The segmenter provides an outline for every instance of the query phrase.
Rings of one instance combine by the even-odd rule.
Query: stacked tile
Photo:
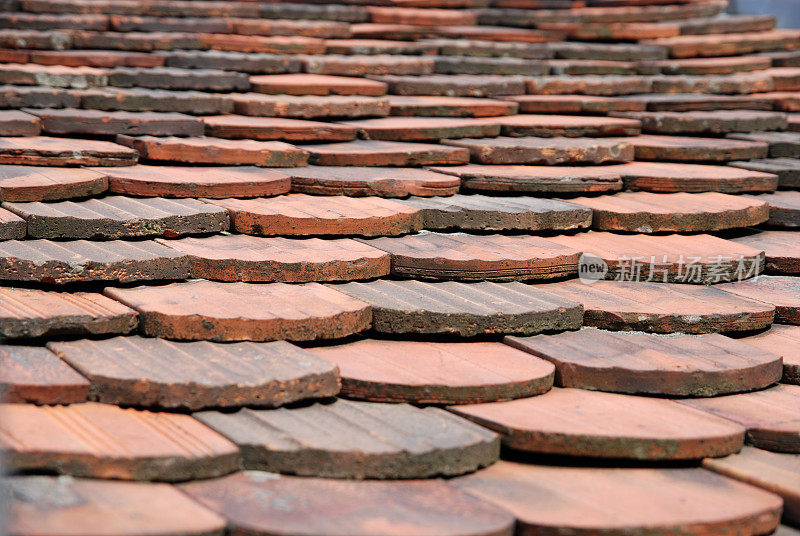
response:
[[[506,536],[512,532],[546,534],[793,534],[800,529],[800,265],[800,119],[800,30],[778,29],[772,16],[725,15],[727,0],[394,0],[255,2],[20,0],[0,4],[0,439],[10,492],[9,533],[22,535],[239,534]]]

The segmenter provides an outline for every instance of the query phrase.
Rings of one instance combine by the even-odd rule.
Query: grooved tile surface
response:
[[[22,346],[0,345],[0,398],[7,403],[66,404],[86,401],[89,390],[89,381],[45,348],[33,346]]]
[[[343,195],[355,197],[373,196],[390,197],[453,195],[459,190],[460,180],[449,175],[417,168],[364,167],[326,164],[325,166],[310,166],[291,170],[291,191],[317,195]],[[415,160],[418,154],[426,158],[424,151],[420,153],[390,152],[379,155],[376,166],[389,165],[416,165],[427,162]],[[391,142],[362,142],[382,144]],[[345,150],[344,144],[338,144],[341,149]],[[339,153],[347,158],[347,152]],[[409,154],[412,158],[410,162],[406,158]],[[372,165],[362,161],[361,165]],[[430,149],[437,146],[424,146]],[[463,162],[467,160],[465,152]],[[397,155],[401,160],[395,160]]]
[[[78,168],[61,168],[5,165],[0,168],[0,200],[5,201],[25,202],[40,201],[50,201],[101,194],[108,188],[108,179],[104,171]]]
[[[800,275],[800,244],[794,231],[772,230],[752,232],[739,237],[732,237],[731,241],[753,248],[764,250],[766,257],[766,270],[770,273],[786,275]]]
[[[744,428],[737,424],[676,403],[669,400],[568,388],[554,388],[546,393],[535,397],[483,404],[451,406],[450,411],[479,423],[501,434],[504,446],[531,453],[603,458],[646,460],[685,460],[724,456],[739,451],[744,439]]]
[[[438,408],[418,408],[404,404],[385,404],[340,400],[289,409],[265,410],[244,409],[232,414],[208,411],[194,414],[199,420],[230,439],[240,447],[244,468],[308,476],[361,479],[366,478],[394,479],[460,475],[493,463],[498,459],[500,442],[496,434]]]
[[[532,334],[544,331],[559,331],[567,329],[576,329],[580,326],[583,312],[578,302],[558,296],[540,288],[516,282],[506,283],[481,282],[473,283],[448,282],[432,283],[417,281],[397,281],[380,280],[366,283],[353,282],[332,287],[339,291],[370,304],[373,311],[373,330],[385,333],[441,333],[472,336],[484,333],[513,333]]]
[[[782,376],[781,354],[746,344],[747,340],[734,340],[718,334],[665,336],[650,334],[611,332],[590,328],[576,331],[530,337],[505,337],[504,343],[550,361],[556,365],[556,382],[558,386],[613,392],[678,396],[713,396],[762,388],[777,382]]]
[[[0,404],[0,416],[3,424],[0,430],[0,446],[5,452],[5,466],[10,470],[48,471],[72,476],[127,480],[150,480],[173,481],[219,476],[237,470],[238,449],[235,445],[188,415],[169,413],[155,413],[90,402],[65,406],[37,406],[26,404]]]
[[[182,408],[196,410],[208,407],[238,407],[243,405],[275,407],[303,399],[333,396],[339,392],[339,380],[335,366],[285,341],[262,343],[247,342],[228,344],[205,342],[177,342],[133,336],[98,340],[83,340],[49,343],[48,348],[92,382],[87,395],[90,399],[109,404],[144,407]]]
[[[720,288],[729,293],[765,303],[775,307],[775,322],[786,324],[800,324],[800,278],[788,276],[762,276],[753,280],[739,281],[723,284]]]
[[[800,192],[794,191],[781,190],[771,193],[761,194],[757,196],[751,196],[752,199],[769,203],[769,219],[766,223],[771,226],[794,229],[800,226]]]
[[[342,395],[350,398],[380,402],[406,402],[416,404],[452,404],[489,402],[538,395],[550,389],[553,381],[554,368],[552,364],[496,342],[426,342],[366,339],[351,343],[310,349],[312,353],[338,366],[342,377]]]
[[[158,287],[143,286],[125,289],[106,288],[105,294],[132,307],[140,313],[141,332],[146,336],[156,336],[170,339],[230,341],[308,340],[344,337],[368,328],[371,322],[371,309],[368,304],[316,283],[293,285],[281,283],[268,284],[224,283],[197,280],[189,282]]]
[[[641,128],[643,132],[662,134],[717,135],[731,133],[770,130],[782,130],[786,128],[786,115],[779,112],[752,110],[714,110],[712,111],[696,111],[676,112],[672,111],[628,112],[618,112],[613,115],[641,121]]]
[[[462,187],[466,190],[493,192],[513,192],[559,194],[590,192],[604,193],[622,190],[621,176],[612,170],[613,166],[583,166],[579,167],[561,166],[511,165],[490,165],[468,164],[463,166],[441,167],[430,167],[429,169],[438,173],[453,175],[460,178]]]

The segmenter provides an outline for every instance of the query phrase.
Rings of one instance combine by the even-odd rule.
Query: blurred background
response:
[[[729,14],[769,14],[777,16],[778,27],[783,28],[796,28],[800,27],[800,0],[730,0]]]

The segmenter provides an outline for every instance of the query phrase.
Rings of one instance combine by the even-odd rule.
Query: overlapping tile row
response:
[[[800,332],[800,258],[794,229],[800,225],[800,30],[777,29],[772,16],[724,15],[726,0],[391,0],[332,3],[166,0],[13,0],[0,3],[0,438],[11,490],[10,533],[19,535],[116,534],[404,534],[508,536],[515,533],[789,534],[800,530]]]

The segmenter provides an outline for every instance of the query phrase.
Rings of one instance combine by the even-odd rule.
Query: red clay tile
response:
[[[7,403],[62,404],[68,404],[86,401],[89,390],[89,381],[45,348],[26,346],[0,346],[0,400]]]
[[[756,128],[751,128],[751,132],[740,132],[728,134],[728,138],[748,141],[763,142],[768,144],[769,148],[768,156],[771,158],[795,158],[800,157],[800,133],[790,132],[755,132]]]
[[[690,399],[679,402],[742,425],[747,429],[747,442],[754,446],[768,450],[779,452],[800,453],[800,386],[780,384],[765,390],[712,398]]]
[[[766,31],[774,29],[776,24],[776,20],[774,16],[769,14],[761,15],[755,15],[744,14],[740,15],[713,17],[692,19],[680,22],[681,30],[681,35],[694,35],[751,32]]]
[[[8,530],[20,535],[33,535],[68,536],[77,532],[92,534],[102,526],[108,535],[133,536],[148,532],[189,536],[199,536],[222,533],[227,522],[168,484],[125,482],[85,479],[59,478],[44,476],[20,476],[4,479],[4,485],[9,490],[8,513],[6,519]]]
[[[416,41],[401,41],[378,39],[328,39],[326,42],[326,53],[333,54],[370,55],[387,54],[407,54],[411,55],[418,54],[425,55],[437,53],[438,48],[435,44]]]
[[[29,113],[41,118],[43,131],[49,134],[61,135],[68,134],[112,135],[118,134],[164,136],[202,136],[204,132],[203,124],[199,119],[178,113],[138,112],[61,109],[50,109],[46,110],[26,109]]]
[[[0,445],[5,452],[5,466],[11,471],[47,471],[71,476],[110,479],[175,481],[220,476],[237,470],[238,447],[188,415],[169,413],[154,413],[90,402],[65,406],[36,406],[28,404],[0,404],[4,430]]]
[[[619,112],[611,115],[640,120],[642,131],[661,134],[693,134],[715,135],[729,133],[771,130],[782,130],[786,128],[786,116],[782,113],[769,111],[747,110],[716,110],[718,111],[658,112]],[[732,135],[732,139],[748,139],[753,140],[753,138],[742,138]]]
[[[482,98],[434,96],[390,96],[389,100],[392,116],[454,117],[495,117],[515,114],[518,108],[516,103]]]
[[[4,108],[18,108],[27,107],[46,108],[75,107],[79,105],[80,99],[72,90],[40,86],[18,86],[6,85],[0,87],[0,105]]]
[[[773,91],[774,87],[773,78],[765,72],[756,71],[744,73],[736,73],[728,75],[686,75],[676,76],[662,75],[652,77],[652,85],[651,89],[653,93],[677,94],[686,93],[721,94],[719,95],[760,93]]]
[[[552,41],[560,41],[563,36],[560,32],[525,28],[512,28],[504,26],[495,26],[482,25],[478,26],[442,26],[437,28],[437,33],[444,37],[474,39],[478,40],[493,41],[531,43],[540,43]]]
[[[110,192],[130,195],[152,197],[205,197],[214,198],[271,196],[287,193],[291,187],[291,180],[289,176],[277,170],[252,167],[199,167],[153,166],[138,165],[111,169],[108,175],[108,186]]]
[[[143,112],[149,111],[158,112],[172,112],[196,115],[211,115],[231,112],[234,104],[228,95],[212,94],[193,91],[174,91],[138,88],[100,88],[98,89],[81,90],[77,92],[82,108],[100,110]]]
[[[443,144],[469,149],[472,162],[484,164],[524,164],[557,165],[578,163],[583,164],[596,164],[610,162],[622,162],[634,160],[634,147],[624,141],[625,138],[577,138],[555,137],[551,138],[525,137],[519,138],[499,137],[497,138],[442,140]]]
[[[438,74],[494,75],[510,75],[539,76],[549,73],[549,65],[542,63],[529,61],[521,58],[498,57],[444,56],[433,56],[434,72]]]
[[[767,157],[768,145],[763,142],[758,142],[713,138],[649,135],[642,135],[637,137],[621,138],[634,148],[636,160],[660,160],[701,163],[706,162],[722,162],[763,158]]]
[[[378,55],[372,56],[332,55],[320,55],[318,56],[304,56],[301,61],[305,72],[315,74],[326,75],[359,77],[363,76],[384,75],[416,76],[432,74],[434,70],[434,60],[429,56]]]
[[[30,49],[48,49],[60,50],[71,46],[74,36],[74,31],[51,31],[16,29],[2,29],[0,32],[0,47],[14,49],[22,47]]]
[[[620,174],[606,170],[612,166],[587,166],[577,167],[557,166],[493,165],[468,164],[464,166],[452,167],[430,167],[431,170],[440,173],[454,175],[461,178],[463,188],[467,190],[494,192],[555,193],[590,192],[610,192],[619,191],[622,187]]]
[[[765,267],[768,272],[777,274],[796,275],[800,274],[800,243],[797,239],[798,235],[793,231],[780,231],[768,230],[749,233],[739,237],[731,238],[731,241],[753,248],[763,250],[766,256],[766,262]]]
[[[368,304],[316,283],[293,285],[281,283],[269,284],[223,283],[198,280],[189,282],[158,287],[106,288],[105,294],[137,310],[140,315],[140,325],[143,335],[188,340],[239,341],[303,340],[323,339],[344,337],[368,328],[371,321],[371,309]]]
[[[355,128],[361,138],[369,140],[412,141],[434,142],[444,138],[480,138],[497,136],[500,132],[500,126],[495,123],[496,119],[477,120],[472,118],[428,117],[385,117],[341,122],[340,124]]]
[[[658,71],[645,62],[639,63],[627,61],[599,61],[576,59],[553,59],[546,62],[549,74],[558,75],[574,75],[578,76],[589,75],[624,75],[647,74],[654,74]]]
[[[373,23],[403,24],[428,26],[453,25],[473,25],[477,23],[477,17],[473,12],[448,9],[425,9],[413,8],[368,6],[367,10]]]
[[[739,168],[762,172],[771,173],[778,176],[778,183],[779,187],[788,188],[795,188],[800,187],[800,160],[789,158],[777,158],[775,159],[765,159],[746,161],[738,161],[730,162],[728,165]],[[778,194],[783,196],[783,193]]]
[[[800,456],[788,454],[778,454],[746,446],[740,453],[721,459],[709,459],[703,461],[703,467],[712,471],[779,495],[784,500],[783,517],[784,522],[800,525],[800,477]]]
[[[89,399],[108,404],[143,407],[179,408],[191,410],[213,407],[261,406],[276,407],[303,399],[335,396],[340,388],[338,373],[334,365],[286,342],[224,344],[204,342],[177,342],[133,336],[108,339],[98,341],[84,340],[49,343],[48,348],[92,382],[88,392]]]
[[[560,386],[611,392],[676,396],[714,396],[763,388],[780,380],[782,373],[781,355],[718,334],[663,336],[648,334],[626,334],[589,328],[582,330],[523,338],[514,336],[503,339],[506,344],[550,361],[556,366],[556,384]]]
[[[761,70],[771,67],[770,58],[759,56],[733,56],[729,57],[695,58],[662,60],[646,62],[646,66],[653,67],[663,74],[672,75],[693,75],[697,76],[708,75],[723,75]]]
[[[648,233],[669,231],[674,232],[690,232],[709,231],[751,226],[767,221],[769,214],[769,207],[764,201],[714,192],[696,193],[678,193],[623,192],[608,196],[575,198],[571,202],[591,208],[593,212],[592,228],[603,230]]]
[[[104,68],[110,68],[119,66],[132,67],[156,67],[164,65],[164,59],[156,55],[139,52],[112,51],[104,50],[100,51],[84,50],[64,50],[62,51],[32,51],[30,55],[31,62],[43,65],[62,65],[75,67],[84,66]]]
[[[435,74],[433,75],[411,76],[390,75],[378,76],[374,78],[387,84],[389,93],[397,95],[418,96],[447,96],[470,97],[494,97],[504,95],[521,95],[525,93],[525,78],[518,76],[486,75],[451,75]]]
[[[590,232],[564,236],[555,236],[547,239],[601,259],[607,267],[606,279],[621,281],[645,281],[699,284],[710,284],[733,281],[757,276],[764,271],[765,256],[762,248],[755,248],[706,234],[689,235],[622,235],[605,232]]]
[[[797,350],[800,346],[800,327],[774,324],[770,329],[759,334],[741,339],[741,340],[749,345],[757,347],[769,352],[777,353],[783,357],[783,374],[781,382],[800,385],[800,354]]]
[[[325,165],[303,167],[292,170],[292,191],[318,195],[343,195],[356,197],[371,196],[391,197],[452,195],[458,191],[460,180],[451,176],[422,169],[381,167],[383,165],[420,165],[427,159],[432,159],[431,151],[438,151],[439,145],[430,145],[376,141],[358,141],[345,144],[305,146],[312,151],[323,150],[317,153],[312,152],[311,158]],[[447,156],[460,155],[462,150],[441,147],[441,155]],[[369,158],[365,165],[373,167],[348,166],[347,160],[360,159],[363,166],[365,158]],[[374,154],[373,151],[381,148],[383,153]]]
[[[632,136],[640,134],[640,122],[635,120],[598,117],[564,116],[552,115],[515,115],[487,120],[494,124],[499,124],[501,128],[500,134],[504,136],[519,137],[531,136],[552,137],[558,136],[575,137]]]
[[[333,402],[289,409],[261,410],[244,409],[234,414],[209,411],[195,413],[196,418],[230,439],[241,448],[242,466],[247,469],[310,476],[357,479],[372,478],[384,479],[419,478],[459,475],[493,463],[498,460],[500,443],[496,434],[438,408],[418,408],[404,404],[384,404],[337,399]]]
[[[439,34],[438,28],[433,28],[425,26],[404,24],[397,24],[375,23],[367,22],[365,23],[353,24],[350,28],[352,36],[357,39],[384,39],[414,41],[425,38],[433,37]]]
[[[290,236],[331,235],[374,236],[405,234],[423,229],[423,218],[420,209],[391,200],[374,197],[359,199],[342,196],[312,196],[304,194],[290,194],[270,199],[228,199],[210,202],[228,210],[235,230],[240,233],[269,236],[274,235]]]
[[[4,203],[5,207],[24,218],[27,223],[27,235],[36,238],[116,238],[154,236],[165,236],[172,237],[185,234],[195,234],[226,231],[229,227],[229,219],[225,210],[193,199],[171,200],[162,198],[138,199],[119,196],[109,196],[83,201],[66,201],[55,203]]]
[[[0,136],[38,136],[41,131],[41,127],[40,120],[34,115],[17,110],[0,110]]]
[[[690,35],[644,41],[645,44],[668,46],[671,57],[682,58],[689,57],[732,56],[770,50],[797,48],[796,43],[800,34],[797,30],[780,29],[771,31],[729,34]]]
[[[55,29],[71,29],[104,30],[108,29],[108,16],[100,14],[72,14],[68,17],[50,14],[16,13],[4,13],[0,19],[0,24],[4,28],[12,28],[47,31]]]
[[[575,281],[536,286],[540,289],[584,304],[584,325],[618,331],[641,331],[655,333],[702,333],[748,331],[766,328],[772,324],[775,311],[773,306],[754,300],[741,297],[721,290],[720,286],[712,287],[665,283],[597,281],[589,285]]]
[[[555,533],[574,532],[607,536],[628,532],[632,533],[649,531],[654,534],[687,533],[722,533],[731,531],[749,535],[769,533],[779,524],[781,506],[780,497],[698,468],[629,468],[563,467],[502,461],[485,470],[452,481],[456,487],[512,513],[517,519],[518,530],[524,533]]]
[[[320,39],[300,36],[262,36],[201,33],[196,35],[200,42],[200,47],[175,47],[179,48],[206,48],[216,50],[252,53],[298,54],[321,54],[325,51],[324,41]]]
[[[774,109],[786,112],[796,112],[800,111],[800,95],[795,91],[790,92],[769,92],[749,95],[748,98],[756,100],[764,100],[772,105]]]
[[[308,95],[351,95],[380,96],[386,93],[386,84],[376,81],[359,78],[351,78],[316,74],[299,73],[295,74],[283,74],[256,76],[249,77],[253,91],[268,94]]]
[[[505,57],[512,57],[528,59],[544,59],[553,57],[553,51],[550,47],[554,44],[492,41],[477,39],[429,39],[421,42],[435,46],[438,50],[438,54],[449,56]]]
[[[315,174],[335,175],[338,180],[355,175],[360,179],[369,179],[369,177],[360,177],[361,173],[352,166],[414,166],[466,164],[469,160],[469,151],[464,148],[448,147],[436,144],[410,143],[374,140],[360,140],[345,143],[323,144],[303,147],[310,153],[309,163],[321,166],[348,166],[352,169],[329,170],[325,172],[317,170]],[[448,178],[448,183],[459,182]]]
[[[651,89],[651,82],[649,77],[635,76],[552,76],[529,78],[526,82],[526,93],[537,95],[572,95],[577,94],[595,96],[610,96],[649,93]]]
[[[66,293],[42,291],[43,290],[4,287],[0,291],[3,303],[0,307],[0,336],[7,338],[31,338],[58,335],[88,335],[125,334],[136,328],[138,322],[136,312],[100,294],[81,292]]]
[[[591,210],[563,201],[530,197],[503,198],[499,199],[481,195],[456,195],[446,197],[423,198],[414,197],[401,201],[404,205],[421,209],[424,228],[430,230],[441,230],[452,229],[462,231],[470,230],[483,231],[523,230],[529,231],[578,229],[588,227],[591,222]]]
[[[230,70],[247,73],[259,74],[288,73],[298,72],[300,68],[300,61],[296,57],[288,55],[280,55],[265,53],[245,53],[228,51],[208,50],[174,50],[155,52],[155,57],[161,58],[165,65],[189,69],[196,68],[204,68]]]
[[[106,70],[87,67],[49,66],[33,64],[1,64],[0,69],[0,83],[16,85],[35,85],[72,88],[82,88],[103,86],[107,85],[108,79]]]
[[[184,90],[213,91],[217,92],[244,91],[248,90],[250,86],[249,78],[246,74],[237,72],[209,69],[184,69],[173,67],[153,67],[149,68],[129,67],[118,67],[108,71],[108,85],[118,87],[133,87]]]
[[[362,242],[391,254],[391,270],[393,275],[431,279],[479,280],[513,280],[546,279],[570,276],[577,272],[579,251],[535,236],[472,235],[457,233],[449,234],[425,232],[419,234],[400,237],[369,239]]]
[[[517,282],[505,283],[478,282],[469,284],[457,282],[430,283],[412,280],[400,281],[379,280],[367,283],[349,283],[332,287],[342,292],[370,304],[373,310],[373,330],[380,333],[451,334],[462,336],[504,333],[536,334],[545,331],[559,331],[581,327],[582,307],[575,301],[563,298],[540,288]]]
[[[111,32],[100,32],[75,30],[71,32],[72,48],[91,49],[110,49],[126,51],[151,52],[157,50],[192,49],[201,48],[202,45],[198,34],[182,32],[137,32],[133,33]]]
[[[712,192],[733,193],[773,191],[778,185],[777,175],[722,166],[653,162],[631,162],[609,167],[608,171],[618,172],[622,179],[626,189],[664,193],[687,192],[687,193]]]
[[[159,138],[151,136],[137,136],[117,135],[116,142],[134,148],[143,159],[165,161],[222,165],[252,165],[268,167],[290,167],[307,165],[308,153],[289,144],[274,141],[228,140],[217,138],[179,138],[175,137]]]
[[[143,280],[186,279],[190,273],[189,258],[172,249],[152,241],[130,242],[118,240],[102,242],[91,242],[84,240],[61,242],[46,240],[11,240],[0,243],[0,281],[29,281],[60,284],[73,282],[106,281],[130,282]]]
[[[648,111],[657,112],[680,112],[726,110],[737,110],[741,109],[766,111],[773,110],[773,105],[769,99],[761,97],[760,94],[746,95],[727,95],[696,93],[651,93],[653,94],[635,95],[626,97],[627,100],[645,105]]]
[[[38,136],[16,138],[12,137],[0,137],[0,164],[13,164],[39,166],[126,166],[135,164],[138,156],[136,151],[114,143],[104,141],[69,139]]]
[[[24,238],[26,233],[26,221],[18,216],[18,215],[6,209],[0,208],[0,241],[4,240],[19,239]]]
[[[741,296],[775,306],[775,322],[790,324],[800,324],[800,278],[788,276],[761,276],[752,280],[731,282],[720,286],[720,288],[735,295]]]
[[[680,28],[678,24],[660,23],[631,23],[621,22],[607,23],[551,22],[544,22],[536,26],[543,29],[566,33],[567,39],[579,41],[637,41],[641,39],[654,39],[672,37],[680,35]]]
[[[309,119],[335,117],[362,117],[385,116],[390,112],[389,101],[385,98],[354,95],[330,95],[322,96],[308,95],[304,96],[288,95],[268,95],[260,93],[244,93],[231,95],[235,113],[243,115],[269,117],[281,117],[301,119]]]
[[[221,281],[237,281],[284,282],[297,283],[315,281],[344,281],[375,278],[388,275],[390,271],[390,256],[383,251],[351,239],[295,239],[279,237],[268,238],[244,235],[217,235],[203,238],[184,238],[176,240],[157,239],[156,242],[189,256],[193,277]]]
[[[312,141],[348,141],[356,138],[356,129],[344,124],[334,124],[314,121],[280,118],[227,115],[209,116],[202,118],[205,128],[205,133],[209,136],[220,138],[237,139],[272,140],[279,140],[295,142]]]
[[[452,343],[379,340],[367,339],[343,345],[312,348],[310,352],[338,366],[342,377],[342,395],[350,398],[380,402],[404,402],[416,404],[446,404],[479,403],[513,399],[541,394],[552,387],[554,371],[553,365],[543,360],[530,357],[519,351],[495,342]]]
[[[744,428],[732,422],[662,399],[568,388],[554,388],[543,395],[511,401],[449,407],[450,411],[474,421],[500,433],[505,447],[532,453],[600,458],[645,460],[686,460],[724,456],[741,450],[744,439]]]
[[[234,532],[244,528],[254,535],[305,533],[309,536],[323,536],[340,532],[355,536],[366,536],[413,533],[422,536],[465,536],[472,533],[487,536],[502,536],[511,533],[514,520],[506,511],[452,487],[439,479],[404,481],[358,481],[285,476],[251,471],[239,473],[218,480],[185,484],[180,488],[197,502],[225,516]]]
[[[262,36],[271,35],[301,36],[323,38],[341,38],[350,36],[349,25],[345,22],[314,20],[275,20],[253,19],[235,19],[228,19],[234,33],[244,35],[258,35]]]

